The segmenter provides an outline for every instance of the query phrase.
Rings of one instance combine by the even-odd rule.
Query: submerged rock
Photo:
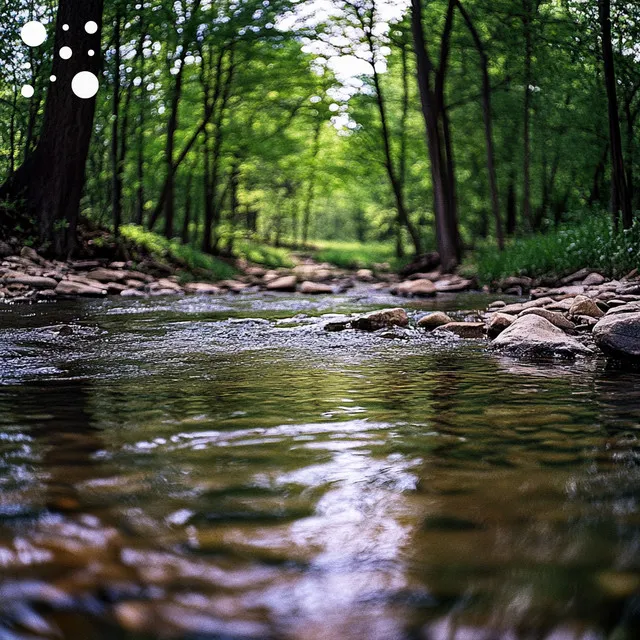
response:
[[[355,329],[366,331],[375,331],[381,329],[395,326],[406,327],[409,323],[409,319],[403,308],[393,308],[373,312],[357,317],[351,321],[351,326]]]
[[[618,313],[608,314],[597,323],[593,330],[593,335],[597,345],[606,354],[613,357],[625,359],[640,359],[640,312],[635,313]]]
[[[417,326],[428,330],[432,330],[436,328],[453,322],[453,319],[445,313],[439,311],[437,312],[431,313],[424,316],[417,322]]]
[[[548,320],[536,314],[528,314],[520,317],[507,329],[492,341],[492,347],[508,354],[519,356],[549,356],[572,357],[579,355],[588,355],[594,353],[590,349],[566,334]]]

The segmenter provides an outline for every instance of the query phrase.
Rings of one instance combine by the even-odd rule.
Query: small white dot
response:
[[[75,75],[71,85],[73,93],[80,98],[87,99],[94,97],[97,93],[99,89],[99,80],[92,72],[84,71]]]
[[[66,60],[71,58],[73,54],[72,50],[69,46],[65,46],[60,49],[59,54],[61,58]]]
[[[70,28],[68,24],[64,24],[62,28],[64,32],[65,31],[69,31],[69,27]]]
[[[85,24],[85,31],[89,34],[95,34],[98,30],[98,24],[94,21],[90,21]]]
[[[91,58],[92,57],[95,55],[95,51],[93,49],[89,49],[91,50],[88,50],[88,54]]]
[[[50,81],[52,82],[56,82],[57,81],[57,77],[55,75],[51,75],[50,77]]]
[[[36,47],[41,45],[47,38],[46,28],[42,23],[34,21],[30,21],[23,26],[21,30],[21,38],[29,47]]]
[[[21,92],[22,96],[26,98],[30,98],[34,96],[35,91],[32,85],[24,85],[21,90]]]

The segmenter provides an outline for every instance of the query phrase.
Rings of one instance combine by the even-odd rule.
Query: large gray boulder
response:
[[[608,355],[616,358],[627,359],[640,359],[640,312],[633,313],[609,313],[597,323],[593,330],[593,336],[597,345]]]
[[[514,323],[500,334],[492,343],[492,347],[505,353],[518,356],[545,356],[574,357],[578,355],[590,355],[593,351],[566,334],[560,329],[544,318],[535,314],[520,316]]]

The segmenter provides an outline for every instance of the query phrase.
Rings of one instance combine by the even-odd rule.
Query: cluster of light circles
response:
[[[99,89],[99,81],[96,75],[88,71],[82,71],[75,75],[71,83],[71,89],[76,96],[83,99],[89,99],[95,96]],[[43,44],[47,38],[46,28],[40,21],[29,21],[21,28],[21,38],[28,47],[37,47]],[[68,60],[74,55],[71,47],[64,46],[57,52],[61,59]],[[26,84],[21,89],[22,97],[31,98],[36,92],[32,85]],[[94,21],[90,21],[85,24],[84,30],[91,35],[98,32],[98,24]],[[65,31],[69,31],[70,25],[66,24],[61,28]],[[51,75],[50,82],[57,82],[56,75]],[[87,52],[90,57],[95,55],[94,49]]]

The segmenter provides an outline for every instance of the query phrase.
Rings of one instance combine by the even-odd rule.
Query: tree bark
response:
[[[504,250],[504,236],[495,164],[495,156],[493,136],[493,122],[491,102],[491,89],[489,73],[488,58],[483,42],[472,20],[463,5],[458,0],[458,7],[472,36],[481,61],[482,77],[482,104],[487,160],[487,167],[497,243],[500,250]]]
[[[114,22],[114,61],[112,105],[111,159],[112,183],[112,215],[114,234],[118,237],[122,219],[122,168],[120,162],[120,109],[121,87],[120,77],[121,55],[121,16],[117,10]]]
[[[453,176],[448,177],[443,121],[444,99],[444,80],[453,12],[456,0],[449,0],[446,25],[441,48],[441,57],[440,69],[436,70],[427,51],[424,30],[422,22],[422,0],[412,0],[411,21],[414,46],[417,62],[417,75],[431,167],[437,242],[443,270],[452,271],[458,264],[460,252],[457,224],[457,217],[451,208],[452,200],[449,190]],[[432,75],[437,79],[433,88]]]
[[[0,202],[13,203],[25,216],[36,221],[38,240],[49,253],[66,258],[77,245],[76,231],[85,176],[85,168],[92,133],[96,99],[80,99],[71,91],[71,81],[78,72],[87,71],[99,76],[103,0],[60,0],[58,9],[55,32],[54,51],[58,52],[62,46],[71,46],[75,54],[67,61],[55,55],[52,72],[58,80],[50,85],[46,101],[42,132],[37,146],[21,166],[0,189]],[[94,21],[100,26],[95,34],[87,34],[83,26],[89,21]],[[88,56],[89,49],[95,50],[99,55]],[[62,30],[64,24],[72,25],[69,31]]]
[[[614,219],[617,223],[621,212],[623,228],[631,228],[633,222],[632,203],[628,186],[622,145],[616,84],[617,83],[612,45],[610,0],[598,0],[599,15],[606,90],[607,94],[612,172],[612,199]]]

